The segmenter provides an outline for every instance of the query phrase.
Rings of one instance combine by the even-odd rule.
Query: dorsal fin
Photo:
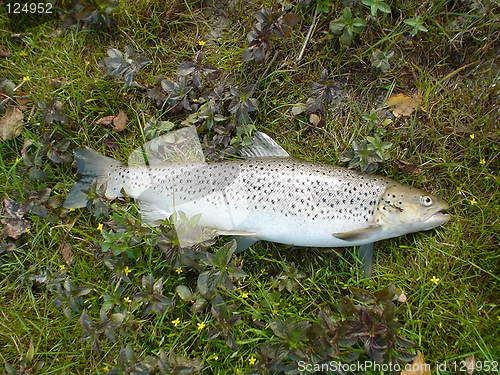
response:
[[[132,152],[129,156],[128,166],[161,166],[173,163],[204,163],[205,159],[198,135],[195,127],[190,126],[173,131],[164,134],[154,138]]]
[[[266,134],[261,132],[256,132],[253,137],[253,141],[252,145],[243,147],[239,150],[239,154],[244,157],[249,158],[281,157],[289,157],[290,155],[270,137]]]

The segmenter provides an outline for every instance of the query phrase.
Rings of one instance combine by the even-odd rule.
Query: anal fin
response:
[[[232,238],[236,241],[237,247],[234,253],[240,253],[244,251],[250,247],[254,244],[259,241],[259,239],[254,237],[243,237],[237,236],[239,237],[234,237]]]
[[[151,225],[155,225],[159,221],[164,220],[171,216],[172,213],[166,211],[162,209],[156,204],[154,204],[148,201],[144,201],[136,201],[140,209],[141,216],[141,220],[145,223]]]

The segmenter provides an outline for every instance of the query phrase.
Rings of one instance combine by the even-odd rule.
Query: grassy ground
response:
[[[254,117],[257,129],[267,132],[294,157],[339,165],[338,156],[355,140],[362,140],[372,131],[361,116],[380,106],[390,92],[423,93],[422,108],[408,118],[397,119],[386,128],[384,139],[393,143],[389,159],[378,173],[395,180],[428,190],[451,204],[452,221],[434,231],[409,235],[378,243],[373,277],[363,278],[353,250],[292,249],[269,243],[259,243],[238,258],[247,274],[234,292],[224,292],[235,303],[243,321],[232,330],[240,348],[233,352],[220,340],[206,341],[206,329],[196,329],[203,320],[209,329],[214,321],[208,314],[191,314],[188,304],[173,296],[177,284],[195,285],[196,273],[186,270],[180,274],[167,264],[159,251],[144,245],[143,254],[131,267],[131,281],[123,296],[133,296],[144,273],[164,278],[164,294],[176,300],[175,307],[156,319],[136,314],[136,329],[115,343],[104,340],[101,353],[93,352],[89,343],[80,341],[82,332],[76,316],[69,321],[52,302],[53,296],[42,286],[21,281],[25,271],[64,266],[59,244],[69,242],[74,252],[74,263],[65,269],[75,284],[95,289],[85,297],[85,307],[97,315],[102,295],[110,291],[110,271],[92,252],[102,238],[97,221],[87,210],[64,212],[50,221],[30,214],[31,230],[16,241],[17,249],[0,255],[0,362],[16,363],[33,342],[36,361],[46,362],[39,374],[99,374],[114,366],[120,348],[129,343],[138,354],[156,354],[160,348],[203,360],[205,374],[238,374],[250,369],[249,360],[255,356],[257,346],[273,336],[270,328],[258,329],[252,324],[253,319],[294,318],[314,320],[320,308],[332,308],[352,286],[375,292],[392,282],[408,296],[399,317],[407,322],[403,336],[415,341],[429,363],[460,360],[473,353],[477,361],[499,360],[498,253],[498,129],[495,119],[498,109],[498,7],[487,1],[390,2],[393,16],[377,15],[347,50],[339,48],[337,38],[327,33],[329,21],[339,17],[342,8],[338,3],[321,16],[302,61],[295,61],[315,11],[310,8],[297,8],[303,19],[290,37],[276,43],[278,56],[264,76],[267,65],[244,63],[241,56],[255,11],[263,5],[279,7],[271,1],[235,1],[229,8],[229,21],[218,42],[204,45],[206,60],[227,73],[227,80],[240,87],[262,77],[256,92],[260,108]],[[98,65],[109,47],[122,50],[128,44],[153,61],[135,77],[139,84],[153,84],[157,75],[172,77],[180,62],[190,60],[215,24],[206,11],[216,6],[215,2],[141,0],[121,3],[112,13],[118,25],[111,34],[91,31],[58,30],[56,15],[34,18],[9,15],[0,8],[0,43],[12,53],[10,57],[0,58],[0,78],[8,78],[17,84],[29,76],[20,90],[34,100],[24,107],[26,126],[18,138],[0,143],[0,192],[23,201],[27,191],[46,186],[53,188],[53,195],[64,198],[77,177],[73,166],[46,163],[47,181],[36,184],[20,174],[24,167],[20,157],[24,139],[39,139],[44,131],[70,139],[72,147],[88,146],[122,160],[141,143],[144,120],[159,114],[143,90],[123,90],[120,84],[105,76]],[[305,118],[290,115],[292,104],[304,102],[323,68],[345,85],[343,102],[330,110],[325,127],[310,127]],[[55,95],[64,102],[68,123],[44,124],[34,102],[48,102]],[[292,292],[273,290],[272,278],[293,262],[305,276]],[[122,134],[95,122],[124,109],[131,122]],[[369,65],[373,48],[394,52],[390,70],[384,74]],[[421,15],[428,30],[412,38],[402,20]],[[415,174],[397,167],[400,160],[419,166]],[[50,79],[67,79],[67,85],[54,89]],[[357,3],[357,12],[367,16],[367,9]],[[23,33],[19,39],[10,38],[13,31]],[[118,146],[112,149],[105,145],[111,141]],[[170,323],[177,318],[181,321],[177,327]]]

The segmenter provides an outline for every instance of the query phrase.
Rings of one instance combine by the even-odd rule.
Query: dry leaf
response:
[[[73,263],[74,257],[71,246],[67,243],[66,242],[61,246],[60,250],[61,249],[62,256],[66,264],[69,266]]]
[[[30,228],[30,223],[24,219],[24,215],[26,212],[26,208],[24,205],[17,202],[5,196],[3,202],[3,210],[2,214],[3,218],[0,221],[4,226],[3,229],[3,234],[11,238],[17,239]]]
[[[322,118],[318,115],[314,113],[312,113],[309,118],[309,122],[313,125],[316,126],[320,123],[321,119]]]
[[[400,94],[391,95],[388,99],[386,103],[387,106],[391,107],[392,113],[397,117],[406,116],[410,116],[414,111],[419,109],[422,101],[422,95],[418,94],[412,96],[408,96],[404,94],[400,93]]]
[[[128,122],[128,118],[126,114],[123,110],[120,110],[118,114],[115,116],[106,116],[100,119],[96,122],[97,124],[108,125],[113,124],[113,130],[119,132],[124,130]]]
[[[0,58],[3,57],[10,57],[11,55],[10,51],[5,47],[0,45]]]
[[[113,130],[119,132],[123,131],[127,125],[128,121],[128,117],[124,111],[120,110],[118,114],[113,120]]]
[[[307,111],[307,107],[306,104],[302,103],[297,103],[292,107],[291,112],[293,116],[296,116]]]
[[[112,116],[106,116],[100,119],[95,123],[97,124],[104,125],[108,125],[112,123],[115,116],[111,115]]]
[[[431,375],[430,366],[430,365],[425,363],[423,354],[419,351],[417,351],[417,355],[412,364],[407,364],[403,371],[402,371],[400,375]]]
[[[24,116],[22,112],[16,107],[12,107],[7,110],[5,114],[0,120],[0,137],[5,140],[9,140],[14,138],[20,134],[22,130],[23,126],[23,122]]]
[[[464,362],[464,366],[466,367],[468,375],[472,375],[474,373],[475,367],[475,356],[472,354],[465,358]]]
[[[52,87],[56,88],[57,89],[62,87],[66,85],[70,82],[68,79],[64,78],[59,78],[61,79],[52,79],[49,81]]]
[[[404,172],[411,173],[418,173],[420,172],[420,168],[416,165],[402,160],[396,160],[396,163],[399,169]]]

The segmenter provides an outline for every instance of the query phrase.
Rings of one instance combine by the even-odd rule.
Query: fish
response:
[[[362,173],[346,168],[301,160],[292,157],[267,134],[258,131],[254,136],[252,145],[240,148],[239,154],[241,158],[208,163],[201,159],[153,160],[149,165],[126,165],[87,148],[75,150],[75,161],[82,179],[73,186],[65,201],[64,208],[84,208],[87,202],[86,191],[94,181],[105,186],[105,198],[114,199],[125,194],[135,199],[141,212],[141,219],[145,224],[154,225],[180,211],[188,217],[199,215],[199,225],[213,229],[217,235],[230,235],[237,239],[238,251],[242,251],[259,241],[267,241],[294,246],[327,248],[361,246],[360,256],[363,261],[365,276],[370,274],[375,242],[416,232],[430,230],[447,222],[450,218],[446,211],[449,207],[446,201],[424,191],[381,176]]]

